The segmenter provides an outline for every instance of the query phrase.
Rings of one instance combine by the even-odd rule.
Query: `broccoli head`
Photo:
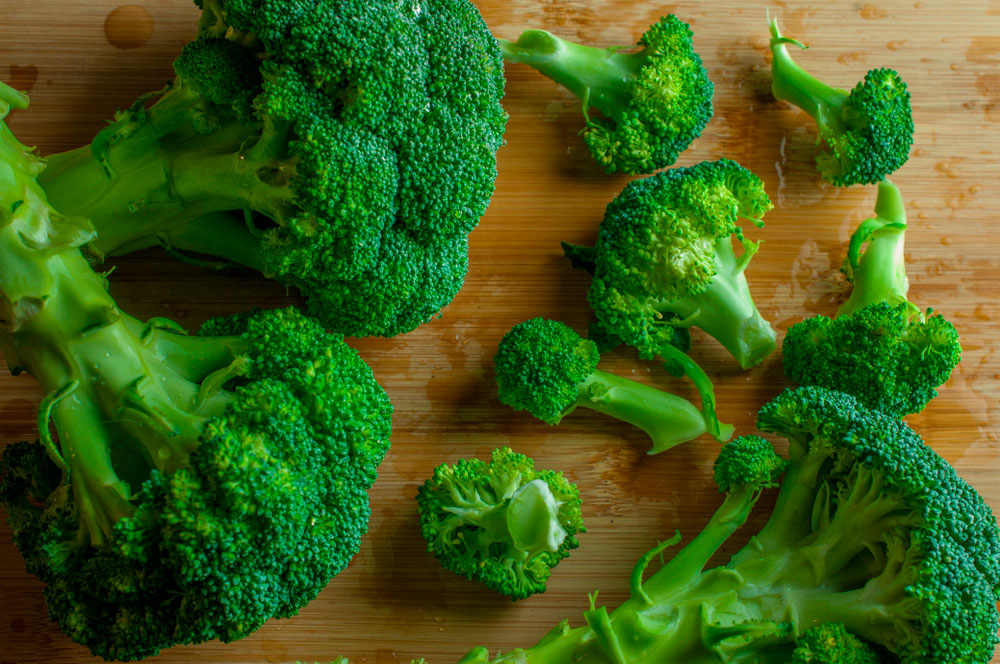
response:
[[[499,39],[504,58],[513,63],[525,63],[566,88],[581,100],[586,127],[582,133],[591,154],[608,172],[649,173],[674,163],[679,155],[702,131],[712,116],[713,86],[698,54],[693,51],[691,27],[673,15],[668,15],[650,27],[639,40],[640,51],[625,54],[622,47],[597,48],[568,41],[543,30],[527,30],[515,42]],[[596,109],[600,115],[592,115],[589,109]]]
[[[775,98],[795,105],[810,115],[818,126],[818,140],[825,144],[826,150],[816,157],[818,171],[823,179],[837,186],[849,186],[855,184],[874,184],[901,167],[907,160],[912,142],[914,127],[907,86],[896,71],[884,68],[871,70],[850,92],[829,86],[817,80],[794,62],[787,50],[787,43],[806,49],[802,43],[780,35],[776,20],[772,19],[770,24],[772,60],[772,90]]]
[[[643,357],[672,355],[673,327],[699,327],[720,342],[745,369],[754,366],[775,349],[776,334],[754,305],[744,272],[759,245],[745,238],[738,220],[742,217],[762,226],[762,216],[773,207],[758,177],[737,163],[725,159],[665,171],[629,183],[608,206],[592,256],[595,272],[588,299],[604,329],[637,348]],[[744,247],[740,257],[733,250],[733,238]]]
[[[579,493],[575,485],[566,480],[561,473],[548,470],[535,470],[533,460],[506,447],[493,450],[491,461],[459,460],[455,465],[442,464],[419,489],[417,499],[422,534],[428,543],[428,548],[446,568],[516,600],[544,591],[552,569],[580,545],[575,534],[584,531]]]
[[[875,217],[864,221],[852,236],[844,270],[853,286],[850,296],[840,307],[837,317],[815,316],[790,327],[783,342],[783,361],[786,375],[803,385],[818,385],[850,393],[868,406],[899,418],[920,411],[936,396],[938,387],[946,382],[961,359],[961,348],[958,333],[950,322],[930,309],[923,311],[907,300],[908,285],[903,251],[906,219],[901,193],[893,183],[886,180],[879,183]]]
[[[469,652],[462,662],[569,664],[576,662],[680,662],[702,664],[725,662],[874,664],[882,651],[901,664],[987,664],[993,657],[998,621],[997,600],[1000,581],[1000,535],[995,516],[982,498],[907,425],[879,411],[867,409],[850,395],[813,386],[784,391],[759,412],[758,428],[788,438],[788,461],[781,461],[768,443],[759,437],[738,438],[722,448],[715,470],[725,497],[702,531],[646,580],[643,573],[655,557],[680,541],[679,533],[640,558],[630,578],[630,598],[611,613],[592,597],[583,627],[571,628],[566,620],[530,648],[512,650],[492,660],[482,647]],[[777,484],[779,492],[767,524],[721,567],[707,567],[722,545],[744,524],[762,491]]]
[[[363,0],[291,4],[274,0],[205,0],[197,37],[175,60],[176,78],[162,91],[141,97],[84,147],[48,157],[49,167],[39,178],[54,206],[65,214],[90,218],[99,234],[84,248],[97,259],[159,244],[179,258],[217,265],[238,264],[299,289],[309,302],[309,311],[334,331],[357,336],[392,335],[410,330],[436,315],[461,288],[467,268],[467,237],[490,202],[506,115],[499,102],[503,92],[503,62],[496,42],[469,0],[432,0],[415,5]]]
[[[105,279],[93,271],[79,248],[95,236],[87,220],[65,217],[49,207],[34,177],[44,164],[0,123],[0,308],[0,346],[12,373],[31,373],[46,395],[38,406],[38,442],[11,445],[3,455],[0,492],[28,571],[40,577],[51,618],[72,638],[106,659],[140,659],[175,644],[243,638],[271,618],[293,616],[350,562],[366,529],[369,512],[367,493],[389,444],[391,405],[364,361],[338,337],[291,308],[210,321],[199,336],[190,336],[168,319],[137,320],[121,310],[107,292]],[[0,83],[0,105],[24,100]]]
[[[536,317],[516,325],[501,340],[494,361],[500,401],[518,410],[525,410],[548,424],[554,425],[579,406],[595,410],[629,423],[646,432],[653,441],[649,454],[656,454],[709,431],[721,439],[728,439],[732,434],[732,426],[719,423],[715,415],[713,388],[706,375],[700,386],[709,393],[701,412],[684,398],[597,369],[599,354],[595,342],[584,339],[563,323]]]

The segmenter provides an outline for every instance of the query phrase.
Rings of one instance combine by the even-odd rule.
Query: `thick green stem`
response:
[[[681,370],[681,374],[691,379],[699,393],[702,413],[709,433],[720,442],[728,441],[734,433],[734,425],[720,422],[716,412],[716,399],[714,393],[714,386],[711,380],[701,367],[685,353],[669,343],[663,343],[657,349],[657,353],[666,364],[674,365]]]
[[[599,48],[582,45],[557,37],[544,30],[527,30],[514,42],[498,39],[504,57],[508,62],[526,64],[568,89],[583,102],[585,115],[588,107],[595,107],[608,118],[619,121],[631,98],[630,86],[648,59],[644,52],[624,54],[615,48]]]
[[[876,217],[863,222],[852,236],[846,267],[847,272],[853,283],[851,295],[838,309],[837,316],[849,315],[871,304],[882,302],[896,305],[907,301],[908,281],[905,270],[904,242],[907,222],[904,202],[900,191],[891,181],[884,180],[879,183],[875,209]],[[867,240],[867,246],[861,251]]]
[[[796,63],[789,55],[786,44],[792,43],[805,49],[801,44],[783,37],[779,32],[776,19],[772,19],[770,24],[772,60],[772,93],[777,100],[789,102],[811,115],[820,127],[840,134],[847,128],[841,116],[848,97],[847,91],[826,85],[815,78]]]
[[[678,316],[682,325],[699,327],[722,344],[737,359],[742,369],[748,369],[758,364],[776,348],[776,332],[760,314],[753,301],[744,272],[749,256],[736,257],[731,240],[728,236],[717,241],[715,245],[716,272],[706,290],[697,295],[663,303],[662,309]],[[746,245],[745,251],[754,252],[753,245]]]
[[[676,445],[693,439],[707,431],[705,417],[697,408],[684,398],[597,369],[593,374],[578,386],[578,397],[575,405],[595,410],[629,423],[646,432],[653,441],[649,454],[655,454],[666,450]]]

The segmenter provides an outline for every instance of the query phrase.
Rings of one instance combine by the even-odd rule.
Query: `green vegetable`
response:
[[[803,44],[780,34],[776,19],[770,22],[772,61],[772,90],[775,98],[795,105],[810,115],[817,124],[819,141],[824,142],[826,150],[816,157],[817,168],[823,179],[837,186],[848,186],[860,183],[874,184],[899,168],[907,161],[914,131],[909,92],[906,85],[896,71],[884,68],[871,70],[850,92],[829,86],[816,79],[793,61],[787,50],[787,43],[806,49]]]
[[[797,646],[793,653],[791,664],[880,664],[880,658],[872,646],[848,632],[842,623],[822,623],[809,628],[797,641]]]
[[[390,441],[391,405],[366,364],[341,339],[292,309],[211,320],[196,337],[165,318],[141,322],[121,310],[107,292],[105,278],[94,273],[79,248],[96,235],[86,219],[65,217],[49,207],[34,177],[45,164],[0,122],[0,346],[12,373],[31,373],[46,396],[38,406],[38,442],[9,445],[0,462],[0,501],[6,503],[15,540],[29,571],[46,584],[44,594],[51,618],[72,638],[106,659],[140,659],[175,644],[243,638],[271,618],[294,615],[348,565],[368,524],[368,493]],[[0,82],[0,119],[27,99]]]
[[[496,156],[507,119],[499,101],[503,93],[503,62],[498,48],[476,8],[467,0],[427,0],[417,4],[362,0],[289,3],[276,0],[205,0],[197,38],[185,46],[174,66],[177,76],[165,89],[143,96],[94,137],[90,145],[49,157],[49,168],[39,177],[54,207],[65,214],[90,218],[99,234],[84,248],[98,259],[161,244],[178,258],[215,265],[243,265],[296,288],[308,299],[310,313],[332,330],[356,336],[404,333],[437,315],[462,286],[467,266],[467,237],[488,205],[496,174]]]
[[[706,421],[710,416],[715,427],[727,440],[732,434],[732,426],[719,424],[714,415],[714,405],[709,404],[704,415],[686,399],[598,369],[599,353],[594,341],[585,340],[563,323],[536,317],[516,325],[501,340],[494,361],[500,401],[518,410],[527,410],[534,416],[551,425],[558,424],[563,417],[579,407],[589,408],[627,422],[646,432],[653,441],[649,454],[656,454],[705,433],[710,428]]]
[[[585,626],[570,628],[566,620],[530,648],[511,650],[491,660],[485,648],[471,650],[461,663],[614,664],[649,662],[784,664],[803,661],[810,651],[828,658],[838,652],[838,644],[821,644],[838,630],[824,623],[839,623],[859,640],[888,652],[899,664],[987,664],[993,657],[998,621],[997,602],[1000,583],[1000,529],[987,503],[907,425],[862,405],[849,395],[812,386],[784,392],[761,409],[757,427],[788,438],[789,461],[781,461],[766,440],[742,436],[723,447],[716,465],[716,478],[726,497],[701,532],[644,582],[643,573],[653,559],[681,539],[679,534],[657,546],[638,561],[630,581],[630,598],[610,614],[592,595]],[[786,466],[772,514],[761,530],[722,567],[704,568],[745,520],[763,490],[776,483],[782,466]],[[837,663],[872,662],[868,648],[845,636]]]
[[[444,567],[516,600],[544,591],[552,569],[580,545],[574,534],[584,531],[579,490],[559,473],[549,470],[535,471],[533,460],[508,448],[494,449],[490,462],[460,459],[455,465],[441,464],[418,491],[417,500],[422,533],[428,544],[428,550],[436,556]]]
[[[761,226],[763,216],[772,206],[758,177],[737,163],[724,159],[665,171],[629,183],[607,208],[595,248],[589,253],[595,273],[588,297],[603,329],[638,349],[643,357],[663,356],[670,360],[680,359],[673,346],[673,327],[699,327],[720,342],[745,369],[754,366],[775,349],[775,332],[759,313],[753,301],[744,272],[759,245],[746,239],[738,222],[741,217]],[[585,262],[585,249],[570,247],[578,263]],[[744,250],[738,257],[733,250],[734,237]]]
[[[674,163],[679,155],[702,131],[712,116],[713,86],[698,54],[693,51],[692,33],[688,25],[673,15],[669,15],[650,27],[639,39],[639,52],[623,53],[622,47],[598,48],[577,44],[542,30],[526,30],[516,42],[500,39],[499,43],[505,59],[510,62],[527,64],[566,88],[581,100],[586,127],[582,133],[591,154],[608,172],[649,173]],[[596,109],[600,115],[590,114],[590,109]]]
[[[950,322],[930,309],[923,311],[907,300],[908,284],[905,271],[904,250],[906,216],[901,193],[893,183],[883,180],[879,184],[874,217],[863,222],[852,236],[844,271],[853,285],[851,295],[839,309],[837,317],[815,316],[790,327],[783,342],[783,359],[786,375],[803,385],[818,385],[850,393],[866,405],[898,418],[922,410],[937,393],[936,388],[946,382],[962,357],[958,333]]]

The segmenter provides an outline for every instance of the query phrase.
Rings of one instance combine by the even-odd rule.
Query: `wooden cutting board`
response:
[[[554,429],[497,403],[490,358],[507,328],[538,314],[562,320],[583,331],[589,318],[585,278],[561,258],[559,241],[592,242],[605,205],[628,180],[604,175],[592,164],[579,138],[579,104],[567,93],[523,66],[511,66],[505,101],[511,118],[493,205],[471,237],[470,270],[465,288],[439,319],[403,337],[355,342],[396,405],[393,445],[372,495],[371,530],[353,564],[294,619],[274,621],[241,642],[174,648],[154,659],[158,662],[282,662],[324,660],[344,654],[357,663],[393,664],[419,657],[446,664],[476,645],[503,650],[532,644],[564,617],[580,625],[589,592],[600,588],[602,602],[613,608],[627,596],[627,576],[639,555],[678,528],[689,539],[720,501],[710,475],[718,445],[706,438],[651,458],[643,434],[593,413],[576,413]],[[995,508],[1000,509],[1000,347],[996,344],[1000,307],[997,210],[1000,206],[1000,2],[993,0],[833,2],[726,0],[668,3],[621,0],[479,0],[477,4],[496,34],[512,38],[532,26],[599,46],[631,44],[661,15],[672,12],[692,23],[696,44],[716,85],[716,117],[681,160],[680,166],[726,155],[761,175],[777,207],[751,236],[765,241],[748,274],[759,309],[781,331],[807,315],[833,313],[846,288],[838,271],[850,231],[873,210],[874,188],[835,189],[819,181],[812,166],[814,129],[806,116],[770,98],[765,8],[779,16],[785,32],[814,46],[796,56],[815,76],[846,88],[875,66],[899,69],[912,91],[917,134],[911,160],[894,178],[904,193],[911,218],[906,253],[913,301],[942,311],[963,336],[964,361],[936,400],[910,422]],[[1,0],[0,5],[0,77],[31,93],[32,109],[14,114],[10,124],[20,138],[47,153],[85,143],[116,108],[168,80],[172,58],[193,33],[198,11],[186,0],[142,0],[124,7],[115,0]],[[534,457],[540,467],[561,469],[582,488],[587,529],[581,548],[555,570],[546,594],[514,604],[446,571],[423,549],[413,499],[418,485],[440,463],[480,455],[505,444]],[[139,317],[168,316],[195,328],[208,316],[296,302],[284,289],[253,276],[208,274],[151,251],[117,261],[110,290],[124,308]],[[0,533],[0,662],[92,662],[86,650],[70,642],[47,618],[39,581],[27,575],[5,524]],[[695,331],[693,355],[716,380],[722,417],[750,434],[756,409],[785,385],[777,353],[752,371],[742,373],[712,340]],[[0,375],[0,444],[35,438],[35,405],[41,396],[31,378]],[[620,348],[605,359],[603,368],[692,397],[689,386]],[[764,521],[768,508],[764,498],[743,535],[726,548],[730,552]]]

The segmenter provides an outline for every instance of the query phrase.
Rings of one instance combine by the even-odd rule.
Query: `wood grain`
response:
[[[326,660],[342,654],[359,663],[391,664],[419,656],[440,664],[454,661],[474,644],[503,650],[532,644],[563,617],[580,625],[587,593],[597,589],[609,607],[626,598],[628,573],[640,553],[678,528],[690,538],[720,501],[709,476],[718,445],[703,439],[651,458],[642,434],[595,414],[577,413],[553,429],[503,407],[496,400],[490,361],[498,340],[510,325],[537,314],[560,319],[582,330],[588,321],[585,280],[560,257],[559,240],[592,241],[605,205],[628,180],[601,175],[581,146],[578,103],[555,85],[520,65],[509,68],[506,105],[511,117],[494,202],[471,238],[468,284],[441,318],[403,337],[355,342],[396,404],[394,443],[372,495],[371,530],[353,564],[294,619],[273,621],[244,641],[174,648],[149,661],[254,663]],[[659,4],[626,0],[477,0],[495,34],[513,38],[527,27],[542,27],[596,45],[629,44],[661,14],[673,12],[692,23],[698,47],[716,85],[716,115],[702,137],[679,159],[681,165],[722,156],[736,159],[763,177],[776,204],[765,229],[750,234],[765,242],[748,273],[759,309],[782,331],[805,315],[833,313],[846,288],[838,271],[849,233],[872,209],[875,188],[836,189],[819,182],[812,166],[814,131],[804,115],[770,98],[765,7],[778,14],[785,32],[814,46],[797,58],[819,78],[846,88],[874,65],[898,68],[912,90],[917,135],[911,161],[895,175],[911,214],[906,253],[913,301],[940,310],[958,326],[965,350],[963,363],[935,401],[910,422],[996,508],[1000,508],[1000,358],[996,343],[1000,290],[996,211],[1000,206],[1000,3],[995,0],[840,2],[729,0]],[[10,125],[21,138],[48,153],[86,142],[113,110],[169,78],[171,59],[193,32],[197,13],[187,0],[139,0],[104,29],[115,0],[4,0],[0,5],[0,77],[31,91],[32,110],[15,114]],[[441,462],[482,455],[503,444],[533,456],[540,466],[561,469],[582,488],[587,529],[581,548],[555,571],[546,594],[513,604],[445,571],[424,551],[414,510],[415,487]],[[170,316],[193,328],[208,316],[294,302],[281,288],[249,275],[211,275],[151,252],[119,260],[110,288],[123,307],[139,317]],[[0,530],[0,662],[93,662],[86,650],[70,642],[47,618],[39,583],[27,574],[4,525]],[[750,434],[756,409],[785,385],[778,355],[748,373],[740,372],[713,342],[696,332],[693,355],[716,378],[722,416]],[[30,377],[0,376],[0,444],[35,437],[34,405],[41,396]],[[623,349],[606,358],[602,367],[688,396],[691,389]],[[745,531],[758,527],[768,511],[765,498]]]

